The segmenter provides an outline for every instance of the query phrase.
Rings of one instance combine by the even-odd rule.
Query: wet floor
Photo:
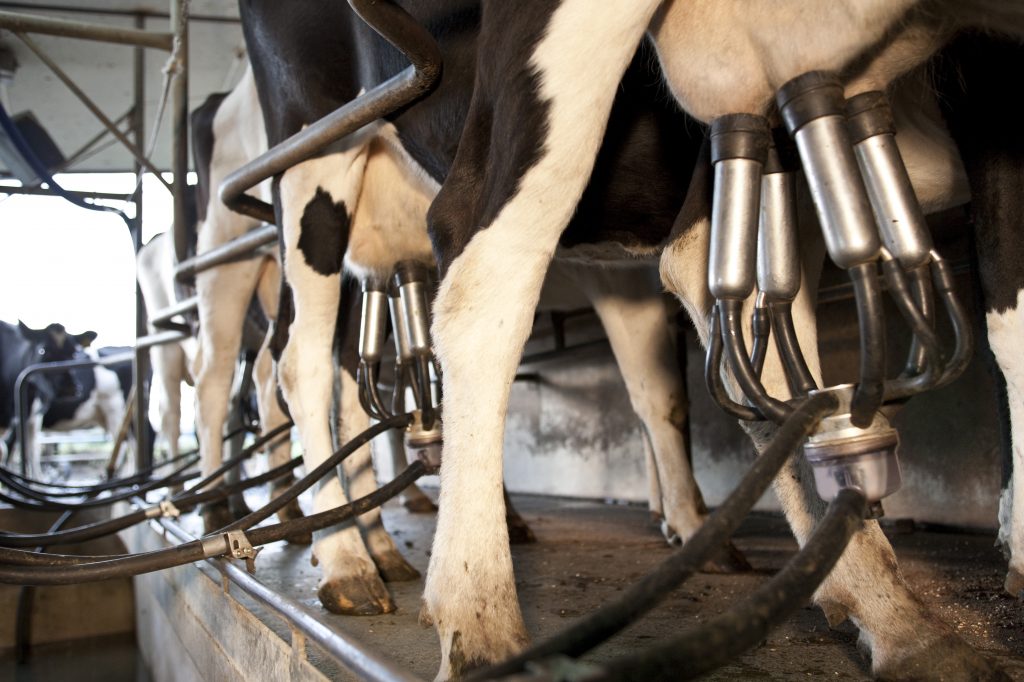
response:
[[[646,510],[636,507],[518,495],[516,503],[538,537],[538,543],[512,548],[518,590],[528,630],[534,639],[548,636],[615,597],[671,552],[648,521]],[[906,524],[886,529],[896,549],[904,575],[918,595],[971,644],[1001,662],[1014,679],[1024,680],[1024,606],[1001,592],[1005,563],[989,535],[914,530]],[[745,597],[778,570],[797,548],[782,518],[761,515],[746,520],[734,540],[754,567],[754,572],[731,575],[698,574],[667,596],[655,610],[588,656],[596,664],[650,646],[666,636],[704,622]],[[309,564],[309,549],[274,545],[259,556],[257,577],[321,613],[325,621],[359,638],[424,678],[433,678],[440,656],[434,631],[417,624],[422,581],[389,585],[399,609],[393,614],[362,618],[334,616],[320,609],[315,592],[318,571]],[[776,630],[761,645],[707,678],[715,680],[764,679],[868,679],[869,665],[856,648],[856,630],[848,623],[833,631],[818,608],[805,606]],[[434,516],[412,515],[397,506],[386,509],[385,519],[406,557],[423,573],[427,568]],[[330,676],[346,677],[345,673],[312,650]],[[279,621],[273,627],[286,631]]]

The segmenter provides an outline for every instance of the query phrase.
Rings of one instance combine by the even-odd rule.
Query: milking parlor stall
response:
[[[1020,18],[1013,8],[975,3],[719,2],[425,0],[34,0],[0,3],[0,262],[3,270],[0,375],[0,674],[4,679],[265,680],[578,680],[775,679],[1024,680],[1024,456],[1022,452],[1024,244],[1017,207],[1024,184],[1023,109],[1004,75],[1022,67]]]

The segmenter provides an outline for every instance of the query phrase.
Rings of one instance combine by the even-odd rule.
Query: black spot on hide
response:
[[[300,223],[301,232],[298,242],[298,247],[308,265],[318,273],[327,276],[338,274],[341,270],[343,258],[347,245],[350,223],[350,219],[345,202],[334,202],[328,192],[318,187],[315,195],[305,207]]]

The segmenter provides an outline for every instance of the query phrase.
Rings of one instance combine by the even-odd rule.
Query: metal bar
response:
[[[420,678],[403,669],[370,647],[345,633],[334,631],[319,621],[313,613],[299,603],[274,591],[226,558],[219,557],[205,560],[229,580],[245,592],[277,613],[296,629],[335,658],[361,679],[383,682],[422,682]],[[152,520],[179,542],[188,542],[196,539],[177,523],[167,518]]]
[[[145,47],[170,51],[172,46],[172,34],[162,33],[115,27],[99,24],[94,24],[62,19],[0,11],[0,28],[9,30],[16,33],[34,33]]]
[[[64,163],[60,165],[60,170],[63,171],[71,167],[80,159],[90,152],[97,143],[109,134],[108,129],[104,128],[67,158]],[[120,126],[120,124],[132,117],[134,112],[131,109],[113,121],[115,126]]]
[[[175,268],[175,278],[180,282],[190,281],[196,274],[225,263],[257,256],[253,252],[257,249],[276,241],[278,237],[277,227],[273,225],[264,225],[230,241],[177,264]]]
[[[59,196],[50,190],[37,187],[11,186],[0,185],[0,194],[14,195],[45,196],[60,198]],[[125,201],[127,200],[124,194],[119,194],[99,192],[69,191],[65,190],[66,193],[82,198]]]
[[[156,177],[169,191],[173,191],[170,185],[160,174],[159,169],[146,158],[144,152],[133,144],[103,112],[96,104],[32,39],[22,32],[17,32],[16,35],[65,85],[128,151],[137,161],[151,171]]]
[[[349,4],[363,20],[398,49],[412,62],[411,66],[287,139],[228,176],[220,186],[219,195],[223,203],[230,209],[256,218],[265,222],[274,222],[272,206],[245,194],[249,189],[297,164],[310,158],[326,146],[346,136],[424,95],[434,87],[440,75],[442,61],[440,51],[432,36],[406,12],[392,2],[381,0],[349,0]]]
[[[160,328],[165,328],[165,326],[173,317],[195,311],[198,305],[198,296],[193,296],[171,305],[156,312],[150,319],[150,323],[153,327]]]
[[[21,469],[22,475],[27,475],[28,452],[26,440],[27,430],[26,419],[29,415],[29,406],[27,402],[27,390],[28,378],[35,374],[43,374],[62,373],[75,368],[102,366],[106,367],[115,364],[131,360],[132,356],[128,353],[124,353],[94,360],[76,360],[46,363],[38,363],[27,366],[18,374],[15,384],[15,416],[17,427],[18,444],[21,455]]]
[[[139,345],[140,338],[144,338],[148,333],[147,314],[140,286],[136,277],[135,287],[136,295],[136,347],[133,366],[133,385],[136,390],[134,397],[134,422],[136,437],[135,459],[136,469],[140,471],[149,468],[153,459],[153,443],[149,436],[148,419],[149,392],[147,382],[150,366],[150,357],[147,349]],[[137,46],[133,56],[133,100],[131,128],[136,146],[140,148],[144,145],[145,123],[144,107],[145,103],[145,51]],[[137,161],[135,165],[136,184],[133,199],[136,209],[132,235],[134,249],[137,254],[142,245],[143,213],[143,167]],[[135,16],[135,27],[141,30],[145,28],[145,17]]]
[[[19,2],[0,2],[0,7],[11,9],[25,9],[35,11],[50,11],[66,13],[75,13],[105,16],[139,17],[157,19],[169,19],[171,14],[164,12],[158,12],[144,9],[134,10],[127,10],[54,4],[50,3],[42,4]],[[221,23],[229,23],[236,24],[240,23],[240,18],[236,16],[231,16],[200,14],[190,14],[190,22]]]
[[[174,34],[174,53],[180,60],[179,67],[174,75],[171,87],[172,124],[171,135],[171,160],[174,183],[173,196],[173,230],[175,262],[180,263],[188,257],[187,216],[186,200],[188,161],[188,63],[189,42],[188,24],[183,12],[188,0],[171,0],[170,5],[172,34]]]
[[[141,351],[155,346],[178,342],[190,338],[191,334],[178,330],[169,330],[146,335],[138,338],[136,344],[136,351]]]

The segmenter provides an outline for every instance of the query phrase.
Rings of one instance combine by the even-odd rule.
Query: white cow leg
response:
[[[369,553],[385,581],[392,582],[413,580],[419,577],[419,572],[408,563],[402,555],[384,526],[379,507],[358,517],[358,524],[363,532]],[[346,370],[341,371],[341,390],[338,431],[338,442],[346,443],[370,426],[370,418],[361,407],[358,397],[358,387],[354,378]],[[366,444],[347,458],[342,464],[348,485],[350,499],[357,499],[372,493],[378,486],[374,472],[370,445]]]
[[[1012,476],[1000,498],[999,515],[1000,526],[999,540],[1008,550],[1010,557],[1009,568],[1004,587],[1013,596],[1024,599],[1024,435],[1021,431],[1024,426],[1024,369],[1020,356],[1020,345],[1024,333],[1024,290],[1018,292],[1016,306],[1002,311],[989,311],[986,317],[989,343],[1006,381],[1011,428],[1012,452]]]
[[[150,354],[153,372],[153,380],[150,391],[151,400],[155,403],[159,416],[158,423],[153,424],[160,438],[166,443],[167,457],[173,460],[178,454],[178,441],[180,437],[181,403],[181,370],[184,360],[184,352],[179,344],[167,344],[150,348]]]
[[[355,209],[365,158],[363,149],[357,148],[308,161],[291,168],[281,177],[280,186],[285,253],[285,275],[293,291],[295,316],[289,330],[290,335],[279,362],[279,379],[302,442],[306,467],[312,471],[333,452],[330,430],[330,411],[334,370],[332,345],[340,296],[340,274],[349,218]],[[331,612],[355,615],[371,615],[394,611],[394,605],[365,546],[355,521],[314,534],[314,554],[323,572],[319,588],[320,602]],[[314,513],[347,504],[348,499],[338,478],[333,476],[314,493]]]
[[[277,398],[277,384],[270,347],[273,336],[273,325],[278,309],[281,272],[276,259],[266,258],[263,262],[257,289],[258,300],[264,313],[271,324],[255,360],[253,376],[256,391],[257,405],[262,432],[267,433],[286,423],[288,419]],[[278,444],[267,448],[269,468],[274,468],[288,463],[292,456],[291,439],[286,437]],[[278,519],[282,522],[304,517],[298,500],[293,500],[277,513]],[[271,496],[275,498],[294,483],[295,477],[290,475],[274,482],[271,487]],[[309,544],[313,541],[310,533],[288,536],[287,541],[294,544]]]
[[[223,459],[223,438],[229,410],[233,377],[240,347],[244,320],[259,271],[259,261],[245,261],[220,266],[199,274],[197,278],[199,325],[199,344],[193,368],[196,393],[196,422],[203,476],[208,475],[221,466]],[[204,523],[208,533],[235,520],[226,502],[203,506]],[[221,475],[213,485],[219,485],[224,481]]]
[[[508,185],[509,196],[492,218],[464,214],[465,201],[488,184],[479,175],[493,172],[464,138],[456,162],[430,213],[433,240],[451,239],[459,220],[468,220],[471,237],[440,264],[447,269],[434,305],[433,337],[443,376],[445,436],[437,529],[424,594],[425,611],[437,628],[443,654],[437,679],[449,679],[480,663],[498,660],[522,648],[527,638],[517,599],[502,497],[502,452],[504,427],[511,385],[532,323],[543,280],[561,232],[568,223],[591,172],[618,83],[655,8],[656,2],[605,1],[597,15],[588,0],[567,0],[557,6],[525,69],[536,74],[539,101],[546,102],[546,134],[534,158],[504,159],[510,167],[523,162],[525,169],[521,177],[488,178]],[[484,124],[498,140],[519,124],[521,111],[497,111],[493,125]],[[517,20],[514,11],[496,2],[484,19],[504,25]],[[496,87],[512,74],[478,73],[479,85]],[[481,121],[469,118],[466,129],[482,133]],[[584,18],[589,30],[578,30]],[[483,30],[497,30],[493,22]]]

